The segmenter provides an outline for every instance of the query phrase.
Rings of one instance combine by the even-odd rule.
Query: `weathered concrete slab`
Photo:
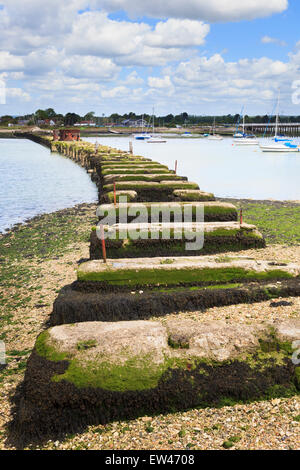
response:
[[[176,200],[177,199],[178,199],[182,201],[192,202],[201,201],[215,201],[215,197],[214,194],[198,190],[174,190],[173,194]]]
[[[148,174],[167,174],[171,173],[176,174],[163,166],[153,166],[137,165],[135,166],[131,165],[130,167],[126,166],[126,167],[119,167],[114,166],[106,168],[102,168],[102,169],[101,173],[103,177],[110,174],[123,174],[121,175],[128,174],[143,174],[141,175]]]
[[[122,259],[105,263],[101,260],[89,261],[80,265],[77,272],[79,281],[103,283],[103,287],[108,288],[109,286],[135,288],[144,286],[209,285],[253,281],[257,280],[266,281],[299,277],[300,271],[300,266],[296,264],[289,264],[275,267],[273,262],[252,260],[245,258],[233,258],[217,260],[211,257],[179,257],[170,259],[156,258]]]
[[[159,212],[161,211],[160,218],[169,216],[170,223],[179,218],[183,219],[185,212],[187,217],[190,210],[193,222],[196,220],[197,215],[201,214],[200,210],[204,209],[204,221],[208,222],[215,221],[223,221],[225,222],[237,220],[238,212],[235,206],[231,203],[213,202],[195,202],[191,203],[187,202],[176,202],[148,203],[132,203],[121,203],[116,206],[113,204],[102,204],[99,208],[99,213],[108,214],[115,210],[116,218],[115,223],[119,223],[120,211],[122,216],[126,213],[128,222],[132,222],[139,214],[144,217],[144,221],[150,223],[152,218]]]
[[[116,191],[116,199],[118,204],[120,198],[122,198],[126,197],[128,202],[137,200],[137,192],[132,190],[124,190],[122,191]],[[111,192],[105,193],[101,195],[100,199],[101,203],[110,203],[114,202],[114,193],[113,191]]]
[[[84,426],[157,413],[167,412],[195,407],[219,406],[255,400],[300,394],[299,368],[292,361],[292,347],[290,339],[298,336],[300,326],[299,321],[292,323],[249,326],[234,324],[230,325],[219,322],[203,324],[180,322],[169,322],[164,326],[158,322],[82,323],[51,328],[40,335],[28,363],[23,390],[23,396],[16,414],[15,430],[27,439],[27,443],[36,439],[49,439],[59,432],[73,432]],[[284,340],[283,344],[277,337],[279,328]],[[285,338],[283,331],[293,332]]]
[[[114,224],[110,226],[105,226],[106,242],[108,257],[115,258],[124,258],[168,256],[194,256],[231,251],[238,251],[253,248],[260,248],[265,246],[265,240],[255,226],[233,222],[206,222],[204,223],[178,224],[174,223],[140,224],[131,223],[125,224]],[[101,259],[100,243],[95,230],[91,232],[90,247],[90,259]]]
[[[130,174],[110,174],[103,176],[103,181],[104,185],[111,184],[115,182],[135,181],[138,179],[139,181],[154,182],[169,181],[167,180],[174,181],[187,181],[187,177],[178,176],[173,173],[167,174],[169,173],[155,174],[138,174],[138,175],[134,173]]]
[[[195,183],[183,181],[172,181],[150,182],[142,181],[138,180],[134,181],[116,182],[116,190],[135,190],[138,194],[138,202],[163,202],[167,201],[174,200],[173,192],[177,189],[194,189],[198,190],[199,186]],[[108,184],[103,186],[103,192],[110,192],[114,190],[114,184]]]

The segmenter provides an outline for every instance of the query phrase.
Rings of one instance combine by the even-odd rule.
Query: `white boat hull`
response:
[[[160,138],[153,138],[155,137],[151,138],[145,141],[148,143],[165,143],[168,141]]]
[[[223,137],[219,136],[210,136],[206,139],[215,141],[219,141],[223,140]]]
[[[257,145],[259,144],[257,140],[253,139],[241,139],[237,141],[236,140],[235,145],[243,146],[244,145]]]
[[[271,152],[275,153],[279,152],[284,153],[299,152],[299,148],[298,147],[294,148],[282,145],[260,145],[260,149],[264,152]]]

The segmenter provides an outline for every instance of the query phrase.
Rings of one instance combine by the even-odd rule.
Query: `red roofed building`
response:
[[[63,129],[59,130],[54,130],[53,135],[53,140],[58,141],[80,141],[80,130],[76,129]]]

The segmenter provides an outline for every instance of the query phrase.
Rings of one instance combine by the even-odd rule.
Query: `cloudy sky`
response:
[[[0,104],[0,114],[23,114],[42,108],[54,107],[57,112],[65,113],[71,111],[83,114],[92,110],[98,115],[134,111],[140,113],[150,113],[154,105],[156,114],[179,113],[185,111],[192,114],[220,114],[239,113],[243,104],[248,114],[271,113],[280,86],[282,96],[280,113],[300,114],[300,105],[293,103],[292,96],[300,76],[299,69],[300,63],[299,0],[89,0],[0,0],[0,80],[6,84],[6,104]]]

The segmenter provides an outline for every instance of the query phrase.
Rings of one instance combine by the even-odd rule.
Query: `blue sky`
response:
[[[248,114],[269,113],[281,88],[281,113],[300,114],[298,101],[293,94],[298,87],[300,60],[300,37],[298,25],[300,6],[297,0],[225,0],[164,0],[70,0],[66,1],[52,0],[49,5],[39,0],[0,0],[0,104],[0,114],[18,114],[29,113],[39,108],[54,107],[57,112],[73,111],[82,114],[92,110],[98,115],[134,111],[140,113],[150,113],[153,105],[157,114],[188,112],[192,114],[223,114],[240,112],[243,104]],[[4,84],[6,91],[6,104],[2,104]]]

